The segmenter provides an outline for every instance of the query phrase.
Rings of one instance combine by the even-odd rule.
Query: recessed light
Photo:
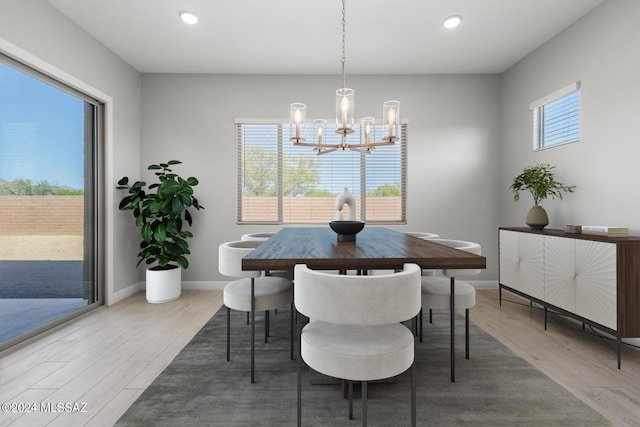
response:
[[[194,14],[192,12],[184,11],[183,11],[179,13],[179,15],[180,19],[184,22],[192,25],[197,23],[198,21],[198,17]]]
[[[458,15],[453,15],[446,18],[443,24],[445,28],[450,29],[457,28],[455,27],[459,26],[462,21],[462,16]]]

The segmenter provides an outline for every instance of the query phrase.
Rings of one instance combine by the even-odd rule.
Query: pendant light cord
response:
[[[343,4],[342,11],[342,57],[341,61],[342,65],[342,88],[346,88],[346,77],[345,73],[346,53],[346,48],[345,50],[346,42],[346,0],[342,0],[342,6]]]

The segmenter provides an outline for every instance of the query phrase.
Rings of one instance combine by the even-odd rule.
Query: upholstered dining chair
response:
[[[454,309],[465,309],[465,358],[469,360],[469,309],[476,304],[476,289],[468,283],[457,279],[474,276],[480,273],[481,269],[447,269],[442,271],[442,276],[422,276],[422,309],[429,309],[429,322],[432,323],[432,310],[436,309],[451,310],[451,288],[454,288]],[[433,242],[441,244],[481,256],[481,246],[477,243],[459,240],[445,239],[434,239]],[[455,359],[454,348],[451,347],[451,382],[455,382]],[[422,315],[421,311],[419,318],[420,329],[419,333],[421,343],[423,338]],[[453,332],[453,321],[451,327]]]
[[[349,419],[353,417],[352,405],[353,381],[361,381],[362,411],[362,424],[367,425],[367,382],[396,376],[411,368],[411,425],[415,426],[416,421],[415,366],[415,334],[401,322],[411,319],[415,319],[420,310],[420,267],[415,264],[406,264],[401,272],[375,276],[365,275],[342,275],[311,270],[305,265],[296,265],[294,272],[295,282],[295,305],[297,312],[309,318],[309,323],[302,327],[302,319],[298,319],[297,398],[297,420],[300,427],[302,418],[301,389],[301,371],[303,362],[312,369],[327,376],[349,381]]]
[[[259,240],[230,241],[219,245],[219,270],[221,274],[237,279],[224,286],[223,295],[224,304],[227,309],[227,361],[230,361],[230,322],[231,310],[243,311],[251,313],[251,383],[255,382],[254,356],[255,350],[255,311],[265,311],[265,342],[267,342],[269,334],[269,310],[275,309],[289,305],[291,313],[290,339],[291,343],[291,357],[293,361],[293,285],[290,280],[275,276],[267,276],[258,271],[242,271],[242,258],[248,254],[263,242]]]
[[[440,238],[439,234],[427,232],[426,232],[405,231],[404,234],[410,235],[419,238],[427,240]]]
[[[255,240],[264,241],[268,239],[273,236],[276,232],[257,232],[253,233],[249,233],[241,235],[241,240]]]
[[[278,232],[255,232],[241,235],[241,240],[245,241],[248,240],[255,240],[263,242],[267,240]],[[275,271],[270,271],[264,272],[268,275],[282,277],[289,280],[293,280],[293,271],[285,271],[277,270]],[[277,309],[275,309],[275,310],[277,314]]]

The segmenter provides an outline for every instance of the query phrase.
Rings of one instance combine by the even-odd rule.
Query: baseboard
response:
[[[223,290],[225,285],[229,283],[229,281],[181,281],[181,289],[186,290],[201,290],[205,291],[214,290]],[[140,290],[146,290],[146,282],[142,281],[140,284]]]
[[[640,338],[624,338],[621,340],[625,343],[629,344],[636,350],[640,350]]]
[[[476,288],[477,289],[498,289],[498,281],[496,280],[470,280],[464,279],[464,281],[470,284]]]
[[[109,294],[105,303],[107,306],[112,305],[133,295],[143,289],[141,282],[137,282],[119,291]]]
[[[228,281],[182,281],[182,290],[223,290],[225,286],[230,282]]]

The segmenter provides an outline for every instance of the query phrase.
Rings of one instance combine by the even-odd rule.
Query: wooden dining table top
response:
[[[336,233],[328,227],[285,227],[242,259],[242,270],[293,270],[296,264],[306,264],[310,269],[344,270],[401,269],[405,263],[414,263],[425,269],[486,269],[486,258],[427,240],[422,239],[384,227],[368,225],[356,236],[356,240],[351,242],[338,242]]]

